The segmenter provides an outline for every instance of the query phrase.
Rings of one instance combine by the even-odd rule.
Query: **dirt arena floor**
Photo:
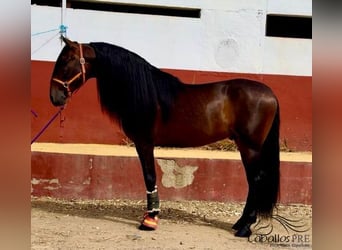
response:
[[[31,249],[123,249],[224,249],[231,250],[280,249],[312,249],[312,210],[311,205],[295,205],[279,206],[275,213],[287,220],[273,219],[271,225],[268,220],[252,226],[253,234],[248,238],[238,238],[234,236],[234,231],[231,227],[241,215],[244,204],[201,201],[161,201],[161,209],[159,228],[155,231],[146,232],[138,229],[146,207],[146,200],[104,200],[100,201],[88,200],[63,200],[46,197],[31,197]],[[38,143],[31,146],[33,151],[45,152],[74,153],[92,153],[97,152],[102,155],[113,155],[113,152],[119,155],[136,156],[136,152],[132,147],[93,145],[63,145],[63,147],[53,144]],[[155,154],[159,156],[180,157],[206,157],[205,153],[210,154],[210,158],[221,159],[239,159],[238,152],[232,152],[184,150],[156,149]],[[311,161],[311,153],[302,153],[298,154],[283,152],[281,156],[284,160],[292,161],[298,158],[307,161]]]
[[[140,231],[138,227],[146,206],[144,201],[121,200],[89,201],[74,200],[70,201],[60,200],[46,197],[42,198],[32,197],[31,224],[31,249],[157,249],[232,249],[236,250],[275,249],[312,249],[312,208],[308,205],[295,205],[279,206],[276,213],[287,220],[273,219],[271,224],[267,221],[253,225],[253,234],[248,238],[240,238],[234,237],[234,232],[231,228],[233,224],[239,217],[243,208],[243,204],[231,203],[196,201],[162,201],[159,228],[155,231]]]

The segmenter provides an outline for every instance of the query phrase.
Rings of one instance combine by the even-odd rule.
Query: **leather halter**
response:
[[[79,59],[81,66],[81,72],[77,73],[74,77],[73,76],[70,80],[66,81],[59,80],[58,78],[52,78],[52,80],[63,85],[63,87],[67,89],[68,93],[68,97],[70,97],[72,94],[72,90],[71,92],[70,87],[71,83],[77,79],[82,75],[83,83],[86,81],[85,76],[86,71],[85,66],[85,60],[83,56],[83,53],[82,46],[83,45],[79,44],[80,52],[80,59]]]

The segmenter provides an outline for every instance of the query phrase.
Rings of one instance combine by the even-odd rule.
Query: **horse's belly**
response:
[[[155,144],[156,146],[173,147],[196,147],[205,145],[224,139],[229,137],[227,136],[223,136],[223,135],[215,137],[205,137],[201,135],[196,135],[198,136],[186,134],[188,135],[181,135],[180,137],[175,135],[174,134],[172,138],[170,137],[162,137],[156,138]]]
[[[208,144],[230,137],[229,127],[222,124],[219,126],[217,125],[213,126],[213,124],[209,125],[206,123],[197,122],[195,121],[189,122],[185,121],[179,121],[178,123],[166,124],[158,128],[155,134],[155,142],[156,146],[182,147],[191,147],[202,146]]]

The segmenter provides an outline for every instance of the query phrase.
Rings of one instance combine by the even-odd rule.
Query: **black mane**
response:
[[[167,120],[169,115],[170,109],[179,91],[183,85],[177,78],[153,66],[140,56],[121,47],[106,43],[90,43],[90,46],[95,49],[96,58],[94,64],[95,73],[97,80],[97,85],[99,97],[102,109],[112,117],[116,117],[120,119],[124,128],[129,129],[138,128],[145,129],[151,128],[155,118],[158,105],[160,106],[163,120]]]

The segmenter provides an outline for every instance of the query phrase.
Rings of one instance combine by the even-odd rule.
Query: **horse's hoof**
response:
[[[245,224],[245,222],[242,222],[244,221],[240,218],[232,227],[232,229],[236,230],[240,230]]]
[[[155,230],[155,228],[144,226],[146,225],[142,224],[138,227],[139,230],[146,231],[151,231]]]
[[[256,222],[256,216],[244,217],[243,215],[232,227],[232,229],[236,230],[240,230],[244,227],[249,224],[250,225]]]
[[[147,213],[146,212],[140,226],[139,227],[140,230],[149,231],[156,230],[158,226],[158,223],[159,219],[156,215],[152,217]]]
[[[244,226],[235,233],[235,236],[238,237],[249,237],[252,233],[252,231],[251,231],[249,226],[247,225]]]

